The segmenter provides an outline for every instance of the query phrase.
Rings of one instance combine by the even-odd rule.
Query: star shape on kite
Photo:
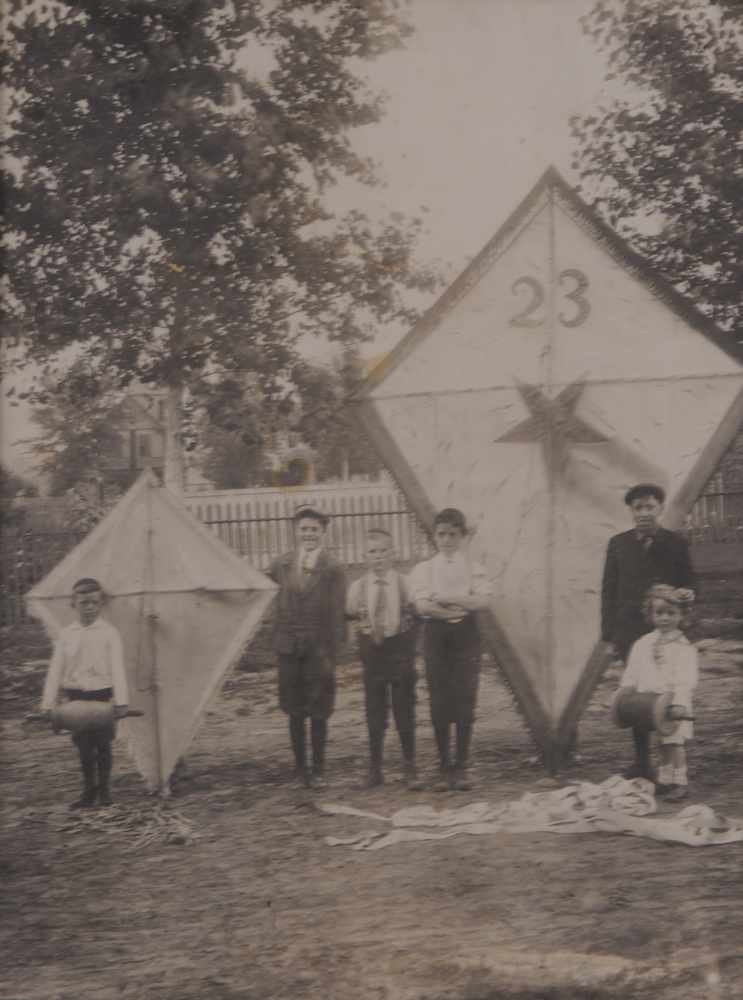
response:
[[[550,398],[537,386],[517,381],[516,386],[529,411],[529,416],[496,440],[496,443],[525,443],[532,442],[541,444],[549,471],[557,471],[565,458],[568,447],[572,444],[599,444],[607,442],[607,438],[575,413],[578,402],[585,388],[586,380],[577,380],[562,389],[554,399]]]

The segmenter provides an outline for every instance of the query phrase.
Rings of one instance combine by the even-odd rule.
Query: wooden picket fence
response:
[[[350,567],[363,564],[365,531],[374,526],[383,527],[392,535],[397,557],[406,564],[425,558],[431,551],[428,537],[395,488],[359,486],[344,490],[337,487],[298,491],[243,491],[229,491],[185,497],[186,506],[228,546],[247,558],[255,568],[266,570],[274,558],[294,546],[293,515],[298,505],[309,503],[329,516],[327,547],[337,559]],[[85,535],[72,531],[31,531],[8,524],[3,532],[0,566],[0,626],[7,626],[28,620],[23,596]]]
[[[292,547],[294,542],[293,516],[299,506],[309,504],[329,517],[327,547],[338,560],[349,566],[363,563],[365,534],[372,526],[382,527],[391,534],[397,557],[406,562],[423,558],[429,551],[428,537],[395,487],[362,485],[345,487],[319,487],[297,491],[232,491],[185,498],[186,505],[198,519],[211,528],[226,544],[246,557],[257,568],[265,570],[276,556]]]
[[[429,538],[395,487],[383,484],[314,487],[297,490],[223,491],[186,497],[185,501],[192,513],[233,549],[248,559],[257,568],[266,570],[274,558],[293,546],[293,514],[300,504],[311,503],[329,516],[328,547],[335,557],[351,568],[363,562],[365,533],[372,526],[382,526],[391,533],[398,558],[408,564],[427,557],[431,551]],[[10,626],[27,620],[24,596],[83,536],[82,532],[55,530],[28,530],[13,522],[4,526],[0,551],[0,626]],[[694,549],[694,561],[701,572],[743,572],[743,508],[739,513],[717,516],[707,509],[708,517],[691,516],[685,531]],[[727,495],[727,510],[734,509],[742,494]]]
[[[25,604],[25,594],[40,580],[84,537],[84,533],[69,530],[35,531],[24,530],[14,525],[5,525],[2,532],[2,545],[0,549],[0,626],[7,626],[28,620]]]

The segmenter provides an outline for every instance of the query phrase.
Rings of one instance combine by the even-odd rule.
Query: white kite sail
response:
[[[137,767],[150,790],[165,790],[176,763],[192,740],[206,706],[228,670],[257,629],[274,596],[276,585],[226,546],[190,514],[168,490],[160,486],[152,473],[144,473],[106,518],[26,596],[30,612],[41,619],[53,637],[76,617],[70,601],[75,580],[87,576],[98,579],[109,597],[102,615],[118,629],[123,641],[131,708],[144,712],[141,718],[127,719],[128,742]]]
[[[459,506],[475,529],[471,551],[488,569],[496,588],[483,624],[492,652],[510,684],[551,769],[562,760],[605,662],[599,636],[601,573],[609,536],[630,526],[622,496],[636,482],[656,482],[667,490],[665,526],[677,529],[743,421],[743,352],[735,337],[720,330],[660,278],[550,169],[522,204],[440,299],[369,377],[356,398],[358,417],[419,518],[430,527],[437,508]]]

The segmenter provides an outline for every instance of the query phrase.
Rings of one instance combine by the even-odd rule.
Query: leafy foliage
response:
[[[330,364],[324,365],[303,361],[294,366],[286,391],[283,395],[264,396],[252,380],[238,379],[225,380],[203,400],[194,399],[194,406],[202,407],[197,418],[201,425],[200,463],[206,477],[221,489],[276,485],[299,485],[290,466],[277,472],[270,467],[269,457],[281,435],[292,435],[314,451],[316,476],[320,482],[341,477],[345,474],[377,474],[382,467],[375,453],[348,418],[345,401],[362,378],[363,367],[358,351],[349,349],[336,356]]]
[[[303,438],[317,450],[317,476],[320,481],[333,478],[341,478],[346,471],[351,475],[377,474],[383,468],[376,453],[366,439],[359,434],[358,427],[349,418],[345,400],[358,385],[363,375],[363,365],[357,350],[349,349],[336,356],[331,366],[298,365],[293,374],[302,413],[300,426]]]
[[[299,338],[313,335],[348,345],[367,338],[376,324],[414,318],[404,293],[432,289],[436,279],[411,259],[422,222],[394,217],[376,226],[357,210],[337,219],[324,203],[327,190],[342,179],[375,184],[374,166],[353,152],[351,131],[379,120],[383,108],[358,75],[362,62],[401,44],[409,32],[395,0],[83,0],[41,5],[34,0],[10,0],[6,10],[4,71],[10,102],[3,174],[8,201],[5,331],[46,375],[59,371],[65,385],[71,356],[89,398],[104,384],[124,385],[132,379],[164,386],[214,386],[241,373],[252,372],[268,394],[285,382],[297,365]]]
[[[598,0],[583,22],[584,30],[608,56],[608,79],[618,81],[617,97],[591,114],[573,119],[572,129],[577,145],[574,167],[579,171],[585,192],[611,225],[624,234],[673,283],[692,298],[725,329],[739,331],[743,315],[743,271],[740,265],[740,234],[743,221],[743,8],[738,0]]]
[[[262,405],[261,394],[244,379],[233,377],[222,380],[218,387],[208,393],[194,419],[201,444],[200,463],[205,477],[219,489],[236,489],[265,485],[266,468],[265,445],[271,422],[270,414],[274,407]]]
[[[31,497],[38,495],[38,489],[36,485],[28,481],[23,477],[6,468],[4,465],[0,464],[0,501],[12,500],[19,495]]]
[[[121,448],[121,439],[112,420],[112,413],[119,400],[120,394],[111,391],[99,393],[91,392],[85,369],[73,364],[68,378],[54,394],[43,394],[44,404],[33,410],[32,417],[42,435],[27,442],[35,458],[37,471],[49,479],[49,494],[58,496],[95,477],[102,477]]]

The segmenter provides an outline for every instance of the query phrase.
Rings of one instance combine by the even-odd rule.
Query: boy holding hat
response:
[[[115,734],[115,720],[126,716],[128,708],[128,692],[121,639],[117,629],[100,617],[105,601],[104,590],[97,579],[85,577],[74,583],[71,603],[78,619],[61,630],[56,642],[43,690],[41,708],[43,715],[50,720],[61,691],[66,701],[114,702],[110,725],[73,732],[72,739],[78,751],[83,781],[83,795],[70,806],[74,809],[87,809],[99,804],[105,806],[111,805],[110,782],[113,761],[112,744]]]
[[[658,523],[665,503],[665,491],[655,484],[643,483],[630,488],[623,498],[635,523],[632,529],[612,537],[609,542],[603,571],[601,613],[601,638],[608,645],[610,654],[625,662],[633,642],[653,629],[643,614],[643,605],[648,592],[654,584],[665,584],[675,588],[685,588],[693,592],[695,582],[688,544],[682,535],[661,527]],[[636,760],[628,775],[650,778],[653,774],[650,767],[648,734],[634,731]]]
[[[324,788],[324,769],[328,724],[335,702],[335,665],[345,640],[345,603],[346,583],[344,570],[323,548],[328,521],[326,515],[308,505],[298,508],[293,519],[297,547],[275,560],[268,574],[279,585],[274,630],[274,647],[278,656],[279,706],[289,717],[290,736],[298,775],[309,788]],[[312,769],[308,768],[306,748],[306,721],[309,717],[312,752]]]

